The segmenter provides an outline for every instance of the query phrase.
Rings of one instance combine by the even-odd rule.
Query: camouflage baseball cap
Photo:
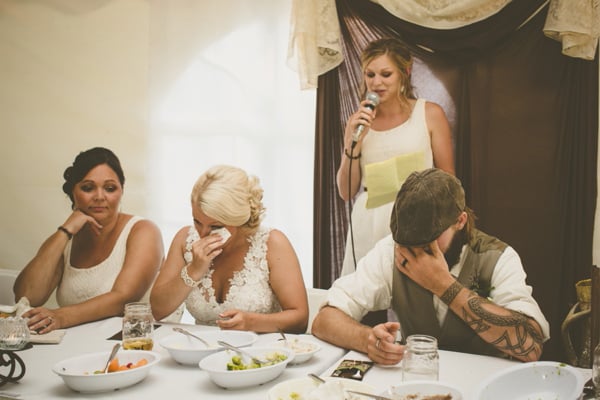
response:
[[[460,213],[466,209],[464,191],[460,181],[454,176],[436,168],[412,172],[403,184],[398,193],[392,210],[390,226],[394,241],[401,245],[408,246],[421,246],[429,243],[438,238],[442,232],[456,222]]]

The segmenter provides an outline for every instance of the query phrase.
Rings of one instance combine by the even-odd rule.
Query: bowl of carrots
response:
[[[110,351],[84,354],[61,361],[54,365],[52,371],[61,377],[66,385],[72,390],[83,393],[94,393],[111,391],[128,387],[138,383],[146,378],[154,365],[160,361],[161,357],[157,352],[139,350],[126,350],[118,352],[109,365],[106,372],[104,370]]]

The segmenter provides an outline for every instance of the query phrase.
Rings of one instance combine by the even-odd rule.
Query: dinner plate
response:
[[[416,380],[414,381],[407,381],[393,386],[381,394],[383,396],[389,397],[393,399],[402,400],[420,400],[429,398],[432,396],[441,396],[438,398],[446,398],[450,400],[464,400],[464,396],[458,388],[446,383],[437,381]]]
[[[303,400],[307,399],[311,392],[317,389],[321,384],[314,379],[309,377],[286,380],[277,384],[268,391],[268,400]],[[372,386],[356,380],[343,378],[326,377],[324,379],[328,382],[339,382],[345,390],[354,390],[369,393],[376,394],[376,389]],[[328,397],[328,400],[337,400],[332,397]]]
[[[530,399],[541,400],[571,400],[578,399],[583,390],[584,382],[583,374],[575,368],[564,363],[549,361],[539,361],[519,364],[499,371],[481,383],[477,389],[475,399],[480,400],[526,400]]]

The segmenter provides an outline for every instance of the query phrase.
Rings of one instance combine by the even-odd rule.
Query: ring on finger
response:
[[[380,338],[377,338],[375,344],[375,348],[379,350],[380,348],[380,342],[381,342]]]

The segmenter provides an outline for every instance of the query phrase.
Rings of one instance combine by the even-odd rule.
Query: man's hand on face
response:
[[[407,276],[417,284],[433,293],[441,293],[456,279],[451,275],[443,253],[439,247],[436,240],[423,247],[407,247],[395,244],[395,265],[398,270]]]

